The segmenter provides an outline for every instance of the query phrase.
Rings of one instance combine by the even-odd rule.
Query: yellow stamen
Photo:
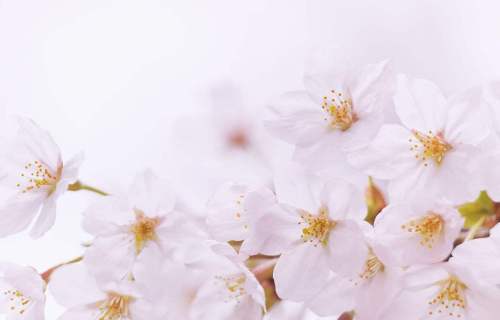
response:
[[[439,285],[440,289],[436,297],[428,302],[430,310],[429,309],[428,315],[445,315],[463,319],[465,310],[467,305],[466,303],[465,292],[468,287],[455,276],[450,276],[450,277],[437,283]]]
[[[410,150],[416,152],[415,158],[423,161],[425,166],[428,166],[427,160],[432,159],[436,165],[440,165],[444,159],[446,153],[452,149],[452,147],[449,143],[445,141],[442,133],[433,134],[430,130],[427,135],[416,130],[413,130],[413,134],[416,140],[415,142],[412,137],[409,141],[411,145]]]
[[[135,242],[136,254],[140,253],[148,241],[153,241],[157,239],[157,236],[155,230],[159,223],[160,223],[160,219],[156,217],[152,218],[147,217],[141,210],[135,209],[136,221],[130,228],[130,231],[134,234],[135,238]]]
[[[319,243],[325,245],[327,244],[330,231],[335,227],[336,223],[335,221],[329,219],[328,209],[325,207],[321,207],[317,216],[310,213],[302,210],[301,216],[302,222],[298,222],[301,224],[306,223],[308,225],[302,229],[302,236],[303,241],[315,242],[315,246]]]
[[[108,299],[98,304],[99,312],[100,312],[98,320],[117,320],[128,319],[129,313],[129,305],[133,298],[126,296],[112,293],[108,295]]]
[[[16,183],[16,187],[20,188],[21,192],[25,193],[42,189],[46,190],[48,196],[54,192],[62,174],[62,165],[57,168],[56,172],[54,172],[44,163],[40,161],[36,160],[33,162],[28,162],[24,167],[24,171],[20,175],[24,181]]]
[[[383,272],[385,268],[383,264],[373,252],[370,248],[367,259],[365,262],[365,266],[363,271],[360,275],[360,278],[367,280],[373,278],[377,273],[382,272]]]
[[[411,233],[417,233],[420,237],[420,244],[431,249],[437,239],[441,236],[444,229],[444,221],[440,215],[432,212],[419,219],[412,220],[405,224],[401,226],[402,229],[407,231]]]
[[[16,312],[21,315],[23,315],[29,307],[32,301],[30,297],[25,296],[22,292],[18,290],[13,289],[11,290],[7,290],[3,292],[5,296],[5,300],[7,301],[8,307],[11,312]]]
[[[239,302],[241,297],[247,293],[244,286],[246,282],[246,277],[242,274],[234,274],[236,275],[224,276],[217,276],[216,279],[223,282],[224,287],[226,291],[223,295],[225,298],[225,302],[230,302],[231,300],[235,300]]]
[[[323,119],[329,122],[329,124],[333,129],[337,129],[343,131],[348,130],[352,125],[352,124],[358,120],[357,116],[353,109],[352,99],[348,98],[343,98],[342,93],[338,93],[334,90],[331,90],[331,97],[325,96],[323,97],[322,108],[328,116]]]

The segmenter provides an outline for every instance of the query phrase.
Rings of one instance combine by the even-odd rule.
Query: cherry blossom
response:
[[[446,98],[432,82],[400,75],[394,78],[386,61],[372,65],[323,75],[311,74],[305,78],[305,91],[287,93],[271,109],[274,119],[264,122],[270,132],[294,149],[293,153],[282,152],[262,131],[257,110],[242,108],[242,95],[231,87],[220,87],[212,92],[213,122],[197,131],[209,140],[200,139],[193,145],[197,156],[186,161],[198,169],[185,174],[184,165],[176,166],[177,182],[167,182],[146,169],[137,175],[127,191],[110,194],[76,180],[81,156],[65,162],[50,135],[30,120],[19,117],[16,137],[0,139],[4,151],[0,156],[0,237],[20,232],[32,225],[31,237],[40,237],[54,224],[57,200],[65,191],[90,190],[102,196],[83,212],[82,228],[93,238],[84,244],[76,258],[53,266],[40,275],[34,268],[0,262],[0,314],[8,320],[43,320],[52,298],[64,308],[58,320],[281,320],[468,320],[495,320],[500,312],[500,202],[500,123],[500,86],[498,81],[459,92]],[[176,195],[184,177],[194,181],[187,198]],[[211,197],[199,191],[210,184]],[[242,158],[253,158],[259,165],[251,165]],[[181,150],[181,140],[172,147]],[[214,188],[220,181],[231,181]]]
[[[399,199],[423,192],[443,196],[454,202],[461,203],[473,199],[480,190],[474,189],[474,157],[481,153],[480,145],[489,135],[491,131],[487,117],[487,112],[474,90],[454,96],[447,100],[435,85],[426,80],[408,78],[401,75],[398,79],[398,83],[394,99],[397,114],[403,124],[385,124],[367,148],[350,156],[352,163],[361,168],[368,174],[376,178],[389,180],[389,193],[392,199]]]
[[[256,230],[255,225],[261,217],[265,215],[271,210],[279,210],[275,195],[269,188],[265,187],[251,188],[245,185],[230,183],[226,183],[218,189],[210,200],[207,206],[207,225],[210,232],[214,239],[221,241],[243,241],[240,248],[240,251],[250,255],[260,253],[269,254],[273,255],[273,250],[267,251],[265,245],[260,237],[260,232]]]
[[[262,318],[264,310],[264,291],[255,277],[244,264],[245,256],[238,255],[228,244],[212,243],[197,253],[201,258],[195,263],[185,264],[158,257],[151,251],[146,252],[137,259],[143,260],[134,267],[135,283],[142,291],[144,296],[156,306],[164,307],[162,312],[164,319],[185,319],[189,320],[208,319],[240,319],[257,320]]]
[[[316,296],[309,300],[306,304],[312,310],[320,315],[325,316],[338,315],[345,311],[354,310],[356,315],[356,319],[365,320],[385,319],[380,316],[392,302],[395,297],[399,292],[401,287],[401,269],[390,265],[384,259],[387,255],[384,248],[377,245],[372,227],[364,226],[364,230],[366,250],[367,254],[365,258],[364,263],[359,269],[355,270],[355,275],[346,277],[336,274],[332,275],[328,282],[319,292]]]
[[[400,266],[409,266],[415,264],[422,264],[440,262],[449,256],[453,248],[454,242],[458,237],[463,226],[463,219],[455,208],[448,204],[433,203],[431,200],[420,197],[420,201],[389,204],[377,217],[375,221],[375,231],[379,245],[385,247],[389,257],[385,257],[393,264]]]
[[[276,116],[267,122],[267,126],[274,135],[295,146],[294,158],[309,167],[316,170],[332,170],[347,178],[346,170],[350,171],[351,176],[357,172],[347,163],[346,154],[368,144],[383,123],[385,106],[383,98],[390,93],[392,78],[386,61],[361,68],[339,71],[333,75],[328,73],[309,75],[304,78],[305,91],[297,91],[286,93],[272,108]]]
[[[46,317],[44,315],[45,303],[45,282],[37,272],[32,267],[23,267],[8,263],[0,263],[0,270],[1,274],[0,281],[0,314],[5,315],[7,320],[42,320]]]
[[[430,319],[451,320],[462,319],[466,320],[475,319],[496,319],[500,308],[498,301],[500,294],[500,289],[490,284],[484,284],[477,278],[473,277],[468,269],[449,263],[444,263],[415,268],[407,271],[404,282],[404,288],[394,301],[387,309],[382,318],[386,320],[394,320],[403,318],[411,320]]]
[[[107,196],[88,208],[84,214],[83,228],[95,236],[92,244],[86,251],[84,260],[91,272],[101,280],[121,280],[127,278],[130,274],[137,258],[143,251],[153,250],[160,254],[169,254],[173,260],[183,255],[177,249],[189,250],[190,245],[194,248],[205,234],[186,214],[176,209],[175,197],[169,186],[150,171],[146,171],[138,175],[126,195]],[[196,259],[196,255],[189,255],[186,259]]]
[[[62,320],[80,320],[88,319],[111,320],[122,320],[163,319],[163,309],[158,306],[154,306],[150,301],[143,297],[142,293],[134,286],[132,282],[128,281],[112,285],[104,285],[91,276],[84,264],[80,263],[63,266],[55,271],[51,278],[49,288],[56,301],[68,309],[57,319]]]
[[[57,200],[77,178],[79,165],[82,161],[82,155],[78,155],[67,162],[63,162],[60,150],[53,140],[49,133],[42,129],[30,119],[18,118],[18,131],[15,137],[5,142],[4,151],[2,155],[2,177],[0,181],[0,186],[7,198],[0,206],[0,236],[5,236],[24,231],[37,216],[29,234],[34,238],[38,238],[55,224]]]
[[[255,277],[243,263],[242,259],[230,246],[224,245],[214,245],[213,249],[216,255],[210,258],[206,257],[209,261],[205,262],[206,269],[210,274],[209,278],[203,283],[197,292],[192,303],[190,314],[190,319],[197,319],[204,320],[215,319],[228,320],[232,319],[253,320],[261,319],[265,310],[265,303],[264,292],[261,286]]]
[[[261,240],[260,252],[281,254],[274,270],[274,278],[278,295],[282,298],[297,301],[304,301],[314,295],[327,283],[332,271],[350,275],[364,264],[367,250],[360,227],[355,219],[365,214],[362,194],[349,184],[340,180],[323,182],[305,173],[292,174],[285,171],[280,178],[277,174],[275,185],[276,193],[280,207],[274,207],[256,223],[255,228]]]

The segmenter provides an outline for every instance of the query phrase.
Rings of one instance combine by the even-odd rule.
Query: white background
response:
[[[209,112],[208,92],[215,85],[229,82],[241,91],[245,105],[250,108],[262,108],[284,91],[301,88],[301,78],[311,61],[324,59],[333,64],[348,61],[361,64],[390,59],[395,70],[435,81],[447,94],[500,77],[500,23],[496,1],[447,0],[389,1],[372,0],[326,1],[255,0],[249,1],[88,0],[82,1],[0,0],[0,106],[8,113],[19,113],[30,117],[50,131],[66,157],[83,150],[87,158],[81,170],[82,180],[111,191],[123,188],[139,170],[149,167],[173,182],[196,207],[205,201],[206,194],[196,183],[207,185],[216,180],[214,170],[204,170],[209,160],[202,153],[183,162],[183,154],[177,147],[184,142],[172,131],[194,127],[203,132],[203,126],[193,126],[191,122]],[[57,263],[82,254],[81,243],[90,239],[80,228],[81,213],[94,194],[67,194],[60,203],[56,225],[41,239],[33,241],[25,233],[0,240],[1,259],[34,266],[41,271]],[[54,319],[63,311],[50,300],[46,319]]]

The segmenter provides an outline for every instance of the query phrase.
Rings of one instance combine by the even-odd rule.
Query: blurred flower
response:
[[[181,188],[186,188],[185,195],[193,203],[200,202],[199,207],[203,207],[205,203],[199,200],[204,200],[213,193],[214,188],[227,181],[236,181],[243,184],[257,185],[269,182],[272,174],[271,169],[274,165],[278,165],[282,155],[288,152],[287,146],[271,136],[263,128],[261,122],[263,108],[255,105],[248,105],[240,89],[234,84],[230,82],[215,84],[210,90],[206,100],[201,106],[206,108],[197,111],[195,115],[186,116],[180,119],[169,144],[169,158],[179,170],[172,174],[179,173],[177,185]],[[192,198],[193,193],[198,196]]]
[[[77,156],[64,164],[59,149],[48,132],[41,129],[30,119],[18,118],[19,129],[15,138],[11,141],[7,141],[2,159],[2,166],[3,176],[0,180],[0,185],[8,197],[0,207],[0,236],[7,236],[22,231],[27,228],[38,213],[38,217],[29,234],[36,239],[41,236],[54,225],[56,214],[56,203],[59,196],[67,190],[69,184],[77,180],[78,168],[82,160],[82,155]]]
[[[85,211],[83,224],[84,229],[95,236],[91,246],[87,249],[84,260],[92,274],[96,276],[100,281],[111,280],[117,281],[129,277],[137,258],[144,251],[153,250],[159,255],[168,254],[173,258],[177,248],[189,251],[189,245],[195,246],[204,234],[186,214],[178,211],[176,207],[176,200],[170,186],[156,177],[151,171],[145,171],[137,176],[128,193],[122,196],[110,196],[103,198]],[[197,257],[189,255],[189,259]]]
[[[27,267],[23,267],[8,263],[0,263],[0,270],[1,274],[0,279],[0,314],[4,314],[7,320],[42,320],[46,317],[44,315],[45,303],[45,283],[39,274],[33,268]]]

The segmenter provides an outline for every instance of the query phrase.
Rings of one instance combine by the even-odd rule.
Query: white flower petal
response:
[[[206,222],[212,235],[216,240],[223,241],[228,241],[233,240],[237,241],[244,240],[247,235],[249,222],[247,216],[247,211],[243,205],[247,202],[247,198],[248,187],[232,183],[228,183],[219,188],[212,197],[207,205],[207,217]]]
[[[362,114],[364,114],[375,106],[372,105],[376,102],[377,95],[386,94],[392,83],[392,73],[389,69],[387,60],[375,64],[371,64],[363,67],[353,79],[350,79],[349,83],[356,110]]]
[[[356,288],[353,282],[338,276],[333,276],[328,282],[316,295],[306,302],[306,305],[313,311],[319,315],[324,316],[333,316],[337,317],[344,312],[354,309],[355,303],[355,296]]]
[[[84,257],[84,262],[87,266],[89,271],[99,282],[103,282],[115,280],[122,280],[126,278],[131,271],[136,257],[135,242],[132,234],[118,234],[107,237],[100,236],[95,239],[90,247],[86,251]]]
[[[85,305],[97,302],[106,298],[106,294],[101,291],[98,286],[95,279],[91,276],[83,263],[75,263],[58,268],[51,276],[49,287],[51,293],[58,303],[68,308],[75,307],[81,305]]]
[[[355,152],[351,152],[348,156],[349,163],[356,167],[361,169],[368,175],[382,179],[392,179],[414,169],[417,165],[415,158],[415,154],[410,151],[411,146],[409,140],[412,135],[409,130],[399,125],[389,124],[385,124],[380,130],[369,146],[360,150]]]
[[[37,219],[30,232],[30,236],[35,239],[42,236],[54,225],[56,217],[56,198],[52,196],[45,200],[41,209]]]
[[[18,117],[19,130],[18,133],[19,145],[27,149],[27,151],[33,155],[34,159],[29,160],[36,160],[44,162],[45,165],[49,166],[53,173],[57,171],[57,164],[61,163],[60,154],[60,150],[48,132],[42,129],[33,121],[27,118]]]
[[[323,185],[322,181],[317,177],[306,171],[298,165],[290,164],[276,171],[274,177],[274,186],[278,202],[311,212],[315,212],[319,209],[320,203],[319,195]]]
[[[286,209],[277,205],[274,205],[266,210],[261,218],[256,221],[252,226],[251,231],[248,237],[244,242],[240,250],[245,253],[251,255],[260,253],[267,255],[279,255],[289,248],[295,242],[300,239],[301,233],[301,226],[297,223],[301,221],[298,212],[293,208]]]
[[[451,260],[454,264],[465,266],[467,266],[484,281],[489,283],[500,284],[500,275],[498,271],[500,268],[500,247],[499,243],[495,243],[490,236],[490,238],[476,239],[462,243],[453,250],[453,256]]]
[[[488,115],[487,107],[479,90],[473,88],[453,99],[448,111],[446,127],[444,129],[444,137],[451,143],[462,143],[476,146],[484,140],[491,132],[491,121]]]
[[[337,221],[337,224],[330,233],[328,240],[329,262],[332,270],[336,273],[343,276],[357,276],[362,272],[368,253],[368,248],[363,234],[361,229],[356,222],[348,220]]]
[[[274,270],[274,278],[276,286],[276,290],[279,297],[295,301],[303,301],[308,299],[318,293],[321,288],[325,285],[330,275],[330,271],[327,262],[325,248],[308,243],[302,243],[289,251],[281,255]]]
[[[381,315],[388,307],[392,302],[397,294],[399,293],[401,284],[398,271],[390,268],[386,268],[381,272],[377,273],[373,278],[369,280],[357,290],[356,299],[356,305],[354,309],[356,310],[356,317],[360,320],[373,320],[377,319],[384,320]]]
[[[89,233],[95,235],[108,235],[117,233],[121,231],[121,226],[132,224],[135,220],[135,215],[127,200],[123,197],[115,196],[111,195],[98,199],[84,211],[83,225],[83,229]]]
[[[0,207],[0,237],[3,237],[22,231],[27,228],[38,212],[43,200],[43,194],[31,194],[25,197],[15,196],[7,201],[1,209]]]
[[[346,218],[346,217],[363,219],[366,214],[366,206],[364,202],[364,197],[361,191],[354,186],[340,179],[329,180],[325,185],[320,195],[322,203],[328,210],[330,218],[334,220]]]
[[[421,79],[409,79],[401,74],[397,79],[397,87],[394,99],[396,111],[403,124],[409,129],[416,129],[423,132],[431,130],[436,131],[443,130],[445,126],[447,108],[445,99],[438,87],[429,81]]]
[[[175,205],[175,196],[167,182],[160,179],[150,170],[145,170],[145,171],[137,175],[129,191],[129,196],[130,202],[133,206],[133,207],[142,211],[148,216],[152,217],[165,215],[172,211]]]

